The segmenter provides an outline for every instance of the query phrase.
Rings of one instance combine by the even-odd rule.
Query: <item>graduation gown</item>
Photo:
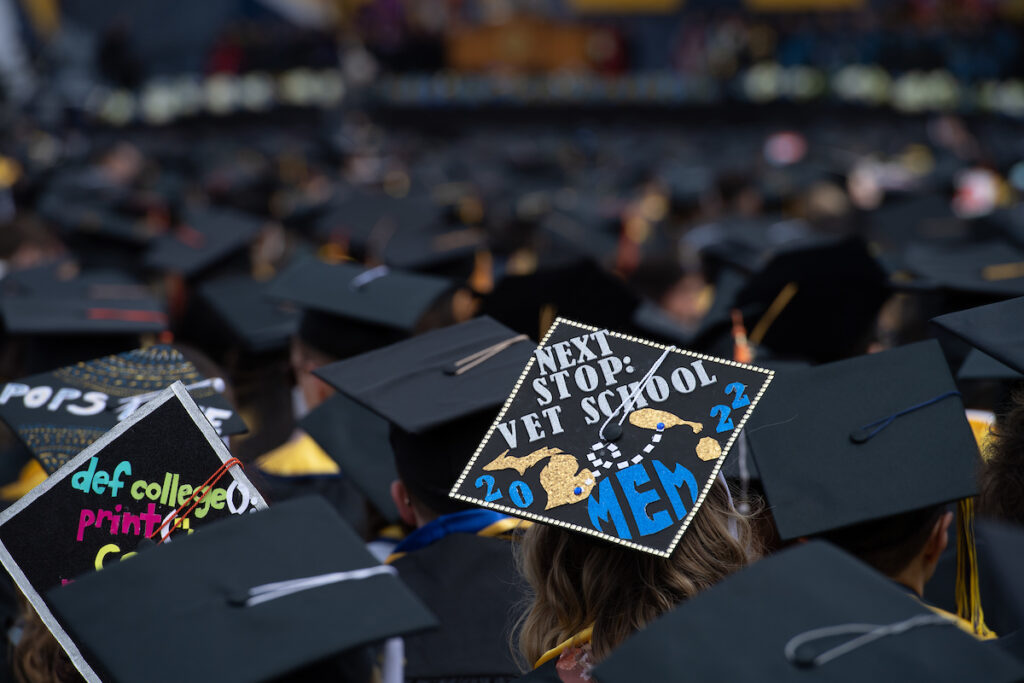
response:
[[[510,533],[520,522],[486,510],[472,510],[443,516],[413,533],[397,547],[389,561],[398,571],[400,578],[438,616],[440,627],[432,631],[405,638],[405,676],[407,681],[486,683],[514,680],[520,671],[513,657],[510,634],[524,595],[524,585],[515,568]]]

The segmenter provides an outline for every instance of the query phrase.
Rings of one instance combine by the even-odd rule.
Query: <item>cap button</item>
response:
[[[797,648],[793,654],[792,661],[795,665],[801,668],[811,668],[815,666],[815,660],[817,655],[814,650],[808,643]]]
[[[148,537],[143,537],[139,542],[136,548],[136,552],[140,552],[147,551],[151,549],[156,547],[156,543],[152,539]]]
[[[849,440],[856,444],[866,443],[871,437],[870,433],[864,429],[857,429],[849,433]]]
[[[616,424],[608,424],[601,432],[600,437],[606,442],[618,441],[617,440],[622,437],[623,431],[620,425]]]
[[[238,589],[230,591],[226,596],[225,599],[228,605],[236,607],[245,607],[250,596],[248,590]]]

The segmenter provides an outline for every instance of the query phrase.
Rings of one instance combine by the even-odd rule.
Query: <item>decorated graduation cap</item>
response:
[[[771,371],[681,350],[559,318],[533,354],[485,437],[451,491],[453,498],[587,534],[661,556],[669,556],[703,501],[733,443],[771,381]]]
[[[1024,297],[1018,297],[1013,299],[944,315],[934,318],[931,323],[936,327],[961,339],[991,358],[1019,374],[1024,372]]]
[[[980,633],[984,631],[972,552],[973,496],[977,494],[976,471],[979,461],[978,448],[957,389],[938,343],[932,340],[777,376],[773,388],[774,400],[764,406],[751,423],[747,434],[780,537],[785,540],[822,534],[855,552],[894,547],[910,538],[928,520],[931,509],[959,500],[958,533],[963,535],[957,584],[965,591],[958,601],[961,615],[972,621]]]
[[[339,466],[388,522],[399,522],[398,512],[390,493],[390,485],[398,476],[389,439],[389,424],[385,419],[344,394],[336,394],[325,401],[300,420],[299,425]]]
[[[0,389],[0,418],[9,425],[49,473],[53,473],[65,463],[176,381],[182,381],[216,432],[224,436],[246,432],[246,425],[223,396],[224,382],[222,378],[206,378],[174,347],[155,346],[91,360],[4,384]]]
[[[368,268],[352,263],[331,264],[312,258],[298,261],[279,275],[268,291],[269,297],[293,302],[302,309],[298,332],[299,338],[317,349],[339,358],[346,358],[394,342],[415,331],[426,315],[452,286],[446,279],[394,270],[386,266]]]
[[[156,239],[146,256],[146,265],[154,269],[179,273],[188,277],[195,276],[247,247],[256,236],[263,224],[263,219],[236,211],[218,208],[188,208],[184,213],[181,223]]]
[[[388,420],[391,425],[390,438],[398,473],[418,499],[436,511],[446,511],[456,505],[447,495],[529,359],[534,346],[527,338],[487,317],[481,317],[461,324],[439,329],[317,370],[316,374],[342,392]],[[373,457],[368,451],[359,457]]]
[[[266,295],[271,283],[258,281],[243,275],[228,275],[202,283],[199,289],[199,296],[207,305],[218,323],[226,326],[236,344],[250,353],[258,354],[287,348],[290,339],[298,329],[299,313],[285,304],[271,299]]]
[[[361,540],[323,499],[311,497],[282,503],[270,509],[213,524],[198,533],[82,578],[72,585],[50,591],[46,596],[74,641],[73,662],[92,671],[90,680],[129,681],[182,681],[203,670],[218,680],[242,683],[299,674],[312,675],[311,664],[323,680],[329,678],[327,658],[392,637],[436,627],[436,619],[390,568],[377,563]],[[234,642],[246,652],[244,657],[227,656]],[[185,655],[167,657],[168,651]]]
[[[242,473],[239,461],[233,459],[214,429],[181,383],[175,383],[72,459],[0,515],[0,561],[48,627],[78,665],[77,652],[41,594],[102,567],[117,563],[150,542],[159,544],[188,535],[216,519],[265,507],[262,497]]]
[[[622,683],[626,681],[729,680],[813,681],[916,680],[943,681],[980,680],[1009,683],[1024,675],[1024,665],[962,631],[954,621],[935,612],[862,563],[827,543],[815,541],[785,550],[753,564],[690,599],[628,639],[594,670],[595,677],[605,683]],[[743,643],[743,656],[736,656],[735,643]]]

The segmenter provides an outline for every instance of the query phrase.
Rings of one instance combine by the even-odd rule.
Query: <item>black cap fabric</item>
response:
[[[498,280],[492,292],[483,299],[481,311],[515,330],[539,339],[556,316],[587,321],[591,324],[612,329],[630,329],[635,311],[640,306],[641,298],[627,288],[625,283],[589,259],[569,256],[554,263],[541,265],[536,272],[528,275],[506,275]]]
[[[789,549],[754,564],[686,602],[630,638],[595,669],[594,677],[604,683],[677,681],[681,679],[707,681],[889,681],[912,680],[944,681],[983,680],[995,683],[1017,681],[1024,675],[1024,665],[960,630],[954,622],[935,613],[887,579],[836,548],[818,540]],[[900,630],[871,639],[845,653],[833,650],[878,627],[899,625]],[[830,628],[843,629],[828,637]]]
[[[344,476],[349,477],[386,520],[393,523],[400,521],[397,509],[390,493],[390,485],[398,476],[389,439],[389,422],[344,394],[335,394],[300,420],[299,425],[340,466]]]
[[[227,327],[236,342],[251,353],[261,353],[285,348],[298,329],[299,315],[296,311],[266,297],[271,283],[257,281],[243,275],[230,275],[206,282],[200,286],[199,295],[209,306],[219,322]]]
[[[298,261],[279,275],[269,289],[268,295],[276,299],[290,301],[313,315],[304,315],[298,335],[315,345],[320,344],[345,353],[334,353],[340,358],[397,340],[395,333],[411,334],[428,311],[451,287],[451,283],[445,279],[399,271],[384,267],[370,269],[351,263],[330,264],[311,258]],[[366,343],[358,343],[364,337]]]
[[[753,276],[737,295],[735,303],[743,312],[752,343],[766,346],[777,354],[820,362],[835,360],[863,351],[872,332],[876,317],[888,293],[884,272],[870,255],[864,242],[858,238],[826,239],[815,238],[810,240],[790,242],[776,252],[770,261]]]
[[[246,425],[223,396],[224,382],[222,378],[206,378],[173,347],[154,346],[89,361],[7,383],[0,387],[0,418],[9,425],[50,474],[139,408],[156,393],[177,381],[183,382],[218,433],[225,436],[246,432]]]
[[[407,432],[419,434],[485,410],[497,409],[505,400],[536,346],[512,330],[485,316],[461,324],[443,328],[346,360],[326,366],[315,371],[319,377]],[[494,353],[475,366],[471,364],[485,353]]]
[[[191,278],[235,253],[247,248],[263,225],[263,219],[231,210],[207,207],[186,209],[181,223],[157,239],[146,255],[146,265],[152,269],[179,273]]]
[[[662,556],[669,556],[703,501],[734,441],[771,381],[772,372],[694,353],[558,318],[513,387],[507,402],[450,492],[458,500],[561,527]]]
[[[940,316],[932,320],[933,325],[960,338],[989,356],[1019,373],[1024,373],[1024,296],[1013,299]]]
[[[1000,362],[994,358],[976,349],[971,349],[957,372],[957,380],[1015,380],[1024,379],[1024,374]]]
[[[346,245],[350,252],[359,257],[371,256],[379,259],[389,241],[399,233],[427,230],[443,222],[443,208],[429,200],[420,198],[395,198],[382,194],[353,193],[333,200],[314,224],[315,233],[321,238]]]
[[[372,557],[359,538],[324,500],[312,497],[283,503],[271,509],[212,525],[195,534],[144,553],[47,593],[47,598],[88,662],[106,681],[184,681],[200,671],[220,681],[248,682],[272,679],[349,649],[436,626],[434,616],[402,582]],[[293,591],[260,593],[255,590],[311,577],[325,577],[321,586],[290,584]]]
[[[1024,292],[1024,251],[1004,241],[993,240],[981,243],[951,246],[928,244],[913,244],[908,247],[904,257],[907,268],[924,281],[929,288],[997,297],[1021,296]]]
[[[534,349],[534,343],[489,318],[485,317],[437,330],[317,370],[316,374],[336,388],[388,420],[392,425],[389,438],[400,478],[420,501],[439,513],[449,512],[463,506],[448,498],[448,492],[482,438],[498,407],[503,403]]]
[[[821,366],[779,374],[772,388],[772,397],[752,421],[747,432],[765,492],[782,539],[786,540],[831,531],[976,495],[975,471],[979,460],[978,450],[953,380],[937,341],[928,341]]]
[[[118,298],[112,299],[102,298],[92,299],[72,298],[48,293],[21,297],[5,297],[0,300],[0,306],[6,331],[10,334],[50,336],[85,335],[135,335],[160,333],[168,328],[168,319],[162,304],[151,297],[124,299]]]

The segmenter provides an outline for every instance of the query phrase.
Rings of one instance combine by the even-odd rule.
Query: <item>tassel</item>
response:
[[[741,312],[737,309],[733,309],[731,313],[732,317],[732,335],[734,342],[734,349],[733,358],[736,362],[748,364],[754,360],[754,352],[748,340],[746,330],[743,321]]]
[[[957,513],[957,560],[956,583],[956,600],[958,616],[971,624],[974,634],[980,638],[992,638],[996,636],[985,624],[981,602],[978,575],[977,552],[974,534],[974,498],[966,498],[959,501]]]

